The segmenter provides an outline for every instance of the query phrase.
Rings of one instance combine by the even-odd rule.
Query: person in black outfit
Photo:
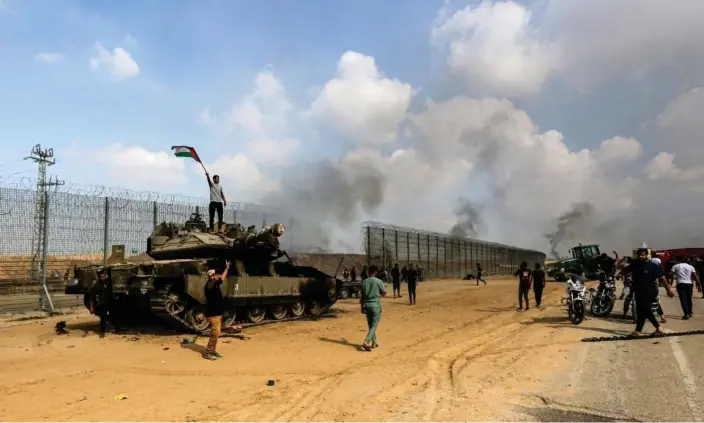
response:
[[[416,289],[418,273],[414,268],[412,264],[409,264],[404,275],[403,274],[403,279],[406,280],[408,286],[409,300],[410,305],[416,305]]]
[[[231,263],[226,260],[226,265],[222,274],[217,274],[213,268],[207,271],[208,281],[205,285],[204,292],[206,300],[206,309],[205,314],[210,324],[211,333],[207,347],[203,357],[209,360],[215,360],[223,357],[216,350],[217,342],[221,332],[222,326],[222,317],[225,311],[225,302],[221,287],[223,280],[227,279],[227,274]]]
[[[529,311],[529,293],[531,286],[531,275],[532,273],[528,266],[527,262],[522,262],[520,268],[513,274],[519,278],[519,306],[517,311],[522,311],[523,307],[523,299],[525,299],[526,306],[525,307],[525,311]]]
[[[393,285],[393,291],[394,299],[398,297],[398,298],[402,298],[400,291],[401,278],[400,271],[398,267],[398,266],[397,262],[392,269],[391,272],[392,281]]]
[[[668,297],[673,298],[674,294],[659,266],[648,259],[648,250],[644,248],[638,249],[638,259],[624,269],[624,273],[630,274],[632,278],[632,289],[636,302],[636,327],[633,335],[641,335],[646,319],[651,322],[656,329],[653,334],[657,335],[661,334],[660,324],[653,313],[652,306],[657,296],[658,282],[662,282],[667,292]]]
[[[353,266],[350,272],[351,281],[354,282],[356,282],[357,278],[357,273],[356,268],[357,267]]]
[[[368,270],[366,265],[362,267],[361,272],[361,277],[362,281],[368,278]]]
[[[540,309],[541,305],[543,290],[546,284],[545,272],[541,268],[541,263],[535,263],[535,269],[532,273],[533,283],[533,287],[536,303],[537,308]]]
[[[100,318],[100,329],[99,336],[103,339],[105,335],[107,322],[112,323],[116,331],[120,330],[119,325],[114,318],[112,283],[108,278],[105,269],[101,269],[97,272],[98,279],[94,281],[89,292],[89,300],[90,312]]]
[[[480,281],[482,281],[485,285],[487,284],[486,280],[483,276],[483,269],[480,263],[476,263],[477,271],[477,276],[476,278],[477,282],[477,286],[478,286]]]

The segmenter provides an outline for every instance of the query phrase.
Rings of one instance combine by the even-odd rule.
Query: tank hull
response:
[[[205,274],[207,269],[217,265],[220,260],[212,259],[177,259],[83,267],[74,269],[74,279],[65,288],[66,294],[84,294],[84,304],[88,307],[88,293],[99,269],[106,269],[112,288],[115,309],[111,314],[124,318],[147,314],[155,316],[165,323],[190,331],[203,332],[209,329],[209,324],[204,315],[205,305],[204,289],[207,278]],[[223,327],[238,323],[252,325],[317,316],[328,310],[336,301],[337,280],[315,269],[286,263],[273,262],[271,266],[272,274],[268,276],[251,276],[246,274],[237,274],[227,277],[221,286],[227,310],[223,318]]]

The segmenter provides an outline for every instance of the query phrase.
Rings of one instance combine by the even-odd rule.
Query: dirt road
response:
[[[55,336],[52,321],[34,322],[6,327],[0,331],[0,413],[5,420],[134,421],[321,421],[536,420],[529,410],[545,406],[549,390],[570,390],[572,373],[587,359],[579,360],[588,345],[578,341],[594,334],[569,324],[559,302],[563,292],[563,283],[549,283],[545,295],[546,309],[516,313],[517,288],[514,281],[490,280],[488,286],[477,286],[471,281],[438,281],[419,284],[417,306],[408,306],[406,299],[385,299],[379,338],[380,347],[371,353],[357,350],[367,330],[356,300],[339,301],[335,318],[260,327],[246,331],[251,339],[224,338],[218,349],[226,357],[211,363],[199,355],[207,339],[199,338],[196,345],[181,346],[183,335],[169,334],[110,335],[101,340],[94,334],[98,321],[90,317],[68,319],[69,335]],[[266,386],[269,379],[277,381],[274,387]],[[123,393],[128,399],[114,399]]]

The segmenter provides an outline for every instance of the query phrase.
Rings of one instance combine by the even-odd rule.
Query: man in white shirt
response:
[[[218,175],[214,175],[212,181],[211,180],[209,175],[206,171],[206,175],[210,190],[209,218],[210,230],[214,231],[214,216],[217,211],[218,218],[218,228],[223,224],[223,210],[226,205],[226,200],[222,189],[219,183],[220,179]]]
[[[694,267],[690,264],[689,259],[680,259],[678,263],[672,267],[672,271],[677,284],[676,287],[684,315],[683,320],[687,320],[692,317],[692,311],[693,281],[695,282],[698,291],[702,293],[701,283]]]

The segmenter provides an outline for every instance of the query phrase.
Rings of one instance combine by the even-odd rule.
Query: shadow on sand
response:
[[[338,339],[340,340],[323,337],[319,337],[320,342],[325,342],[346,346],[351,347],[359,351],[364,351],[364,349],[359,344],[355,344],[351,343],[344,338]]]

